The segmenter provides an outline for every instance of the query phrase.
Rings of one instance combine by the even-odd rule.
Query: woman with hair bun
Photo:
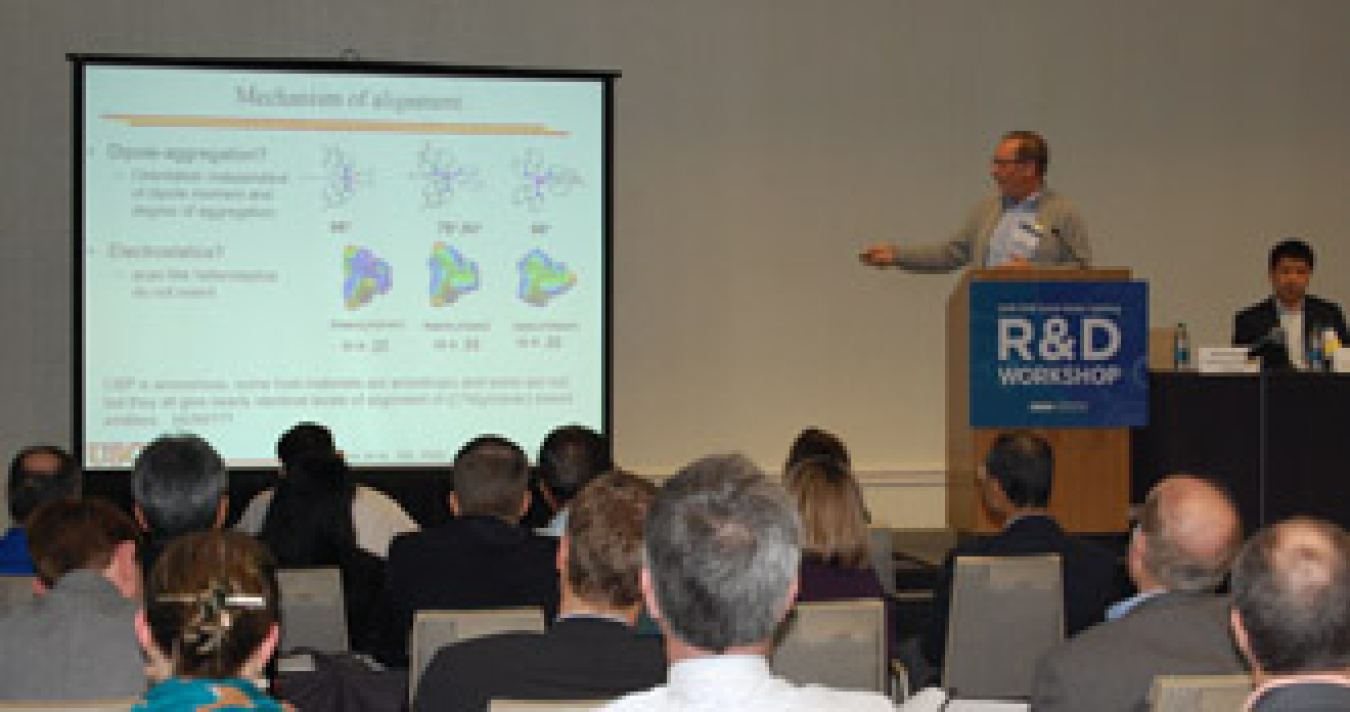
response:
[[[135,709],[156,711],[205,710],[291,710],[265,694],[264,670],[278,643],[278,599],[274,566],[266,549],[246,534],[227,531],[210,531],[184,535],[171,542],[156,563],[149,580],[144,607],[137,619],[137,635],[148,659],[152,687]]]

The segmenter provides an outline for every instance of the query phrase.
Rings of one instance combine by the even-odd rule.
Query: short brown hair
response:
[[[250,536],[234,531],[211,531],[184,534],[171,542],[155,564],[146,593],[145,616],[157,647],[170,659],[174,675],[191,678],[226,678],[236,676],[255,650],[264,642],[278,617],[278,599],[273,560],[264,547]]]
[[[527,490],[529,474],[527,464],[513,453],[490,446],[484,446],[467,453],[455,461],[452,474],[453,488],[461,515],[489,515],[516,522],[520,519],[523,499]]]
[[[79,569],[103,570],[108,567],[118,545],[125,541],[138,541],[139,530],[132,518],[107,501],[94,498],[61,498],[39,507],[31,516],[26,527],[29,549],[37,575],[45,585],[52,586],[68,572]]]
[[[860,487],[845,465],[831,458],[810,458],[790,469],[785,478],[785,484],[797,507],[801,522],[803,552],[833,564],[849,568],[862,568],[868,565],[868,518]]]
[[[656,491],[654,484],[635,475],[621,471],[611,471],[591,481],[568,506],[566,530],[568,547],[565,577],[572,591],[584,600],[627,608],[641,601],[640,574],[643,558],[644,533],[647,514]]]
[[[1015,153],[1017,161],[1031,162],[1036,166],[1038,175],[1043,177],[1048,169],[1049,155],[1048,143],[1041,135],[1033,131],[1021,130],[1007,132],[1003,137],[1003,140],[1015,140],[1019,143]]]

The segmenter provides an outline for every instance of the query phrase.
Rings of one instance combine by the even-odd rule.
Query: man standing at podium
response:
[[[969,265],[977,267],[1014,267],[1059,266],[1086,268],[1090,261],[1090,249],[1085,224],[1072,202],[1045,187],[1045,175],[1048,164],[1048,144],[1039,134],[1029,131],[1013,131],[1004,135],[992,157],[990,173],[1000,193],[983,200],[974,208],[961,228],[947,242],[915,246],[874,245],[861,252],[860,259],[866,264],[878,267],[895,267],[915,272],[947,272]]]
[[[1276,245],[1270,252],[1268,269],[1273,296],[1237,313],[1234,323],[1233,345],[1252,347],[1252,352],[1262,357],[1262,368],[1269,370],[1307,369],[1307,336],[1315,331],[1320,334],[1333,329],[1341,344],[1346,344],[1350,338],[1342,311],[1337,304],[1306,294],[1314,264],[1314,253],[1307,243],[1297,239],[1287,239]]]

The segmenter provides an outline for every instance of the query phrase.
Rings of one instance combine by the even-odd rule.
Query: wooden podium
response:
[[[1042,268],[1038,269],[968,269],[947,303],[947,472],[948,522],[951,528],[965,532],[984,533],[998,531],[984,509],[975,475],[999,429],[971,428],[970,423],[969,354],[970,284],[979,281],[1123,281],[1131,278],[1129,269],[1074,270]],[[1129,528],[1129,433],[1127,428],[1059,428],[1033,430],[1048,439],[1054,451],[1055,466],[1050,511],[1067,531],[1096,533],[1123,532]]]

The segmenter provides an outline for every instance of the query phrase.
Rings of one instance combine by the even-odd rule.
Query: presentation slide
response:
[[[76,59],[79,180],[80,429],[85,465],[96,470],[127,468],[143,444],[164,433],[196,432],[210,441],[233,467],[271,466],[279,434],[302,420],[329,425],[351,464],[361,466],[419,466],[449,462],[460,445],[483,432],[505,434],[533,452],[548,431],[563,423],[607,427],[607,95],[613,75],[518,73],[375,65],[269,65],[256,67]]]

